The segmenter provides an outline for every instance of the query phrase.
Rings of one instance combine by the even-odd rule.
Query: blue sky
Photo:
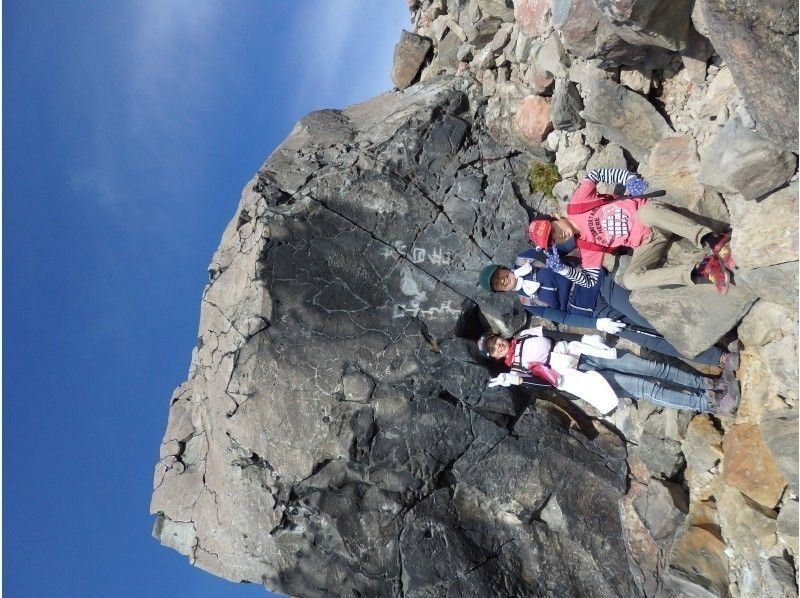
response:
[[[9,596],[265,596],[260,586],[233,585],[190,566],[185,558],[151,539],[152,519],[148,512],[153,470],[173,388],[185,379],[196,337],[201,292],[207,278],[206,267],[245,184],[300,117],[314,109],[343,107],[389,89],[393,46],[410,23],[405,0],[119,0],[4,1],[3,12],[3,588]]]

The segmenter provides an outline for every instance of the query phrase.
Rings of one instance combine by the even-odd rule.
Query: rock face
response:
[[[211,262],[188,379],[174,392],[153,480],[154,536],[212,574],[296,596],[712,596],[797,595],[798,282],[796,116],[796,9],[781,0],[685,0],[409,0],[414,31],[401,34],[391,78],[398,89],[340,111],[325,110],[306,115],[247,184]],[[714,229],[732,226],[735,286],[723,297],[707,286],[636,290],[631,302],[687,358],[739,336],[742,402],[734,418],[680,411],[623,398],[617,411],[604,417],[553,392],[486,388],[487,378],[499,370],[476,354],[473,340],[489,327],[509,335],[527,322],[518,302],[510,295],[483,293],[475,282],[486,263],[507,263],[525,247],[528,217],[559,212],[587,170],[602,167],[635,169],[675,207],[690,210]],[[528,175],[532,162],[553,162],[561,177],[551,198],[529,191]],[[669,265],[696,263],[704,253],[677,239],[666,254]],[[621,281],[625,257],[612,273]],[[774,72],[795,65],[783,80]]]
[[[569,434],[542,409],[521,416],[523,406],[507,405],[484,392],[486,370],[471,359],[471,344],[454,336],[455,327],[477,303],[476,275],[487,259],[508,260],[523,242],[523,230],[515,224],[527,218],[518,194],[528,164],[481,133],[468,97],[452,79],[417,87],[413,99],[395,93],[343,112],[327,111],[306,116],[248,186],[212,263],[201,315],[201,335],[191,377],[174,396],[152,507],[158,515],[156,534],[199,566],[229,579],[256,582],[293,595],[312,595],[335,575],[337,593],[380,595],[439,593],[460,585],[479,595],[498,586],[531,594],[569,588],[570,593],[585,594],[593,588],[636,590],[627,565],[617,502],[625,492],[624,450]],[[548,502],[557,500],[569,535],[552,529],[537,516]],[[498,315],[512,317],[504,303],[496,307]]]

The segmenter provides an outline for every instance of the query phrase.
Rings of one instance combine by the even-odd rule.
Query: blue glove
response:
[[[632,196],[638,196],[644,193],[648,186],[648,183],[642,178],[637,176],[633,176],[625,183],[625,187],[628,194]]]
[[[565,267],[561,259],[556,246],[553,246],[550,251],[547,252],[546,266],[555,272],[561,272]]]

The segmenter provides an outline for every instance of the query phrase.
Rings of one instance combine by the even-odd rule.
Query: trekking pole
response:
[[[664,339],[663,335],[662,335],[655,331],[651,329],[647,329],[631,325],[627,325],[626,329],[643,335],[648,336],[655,338]]]
[[[639,197],[645,199],[665,196],[667,191],[663,190],[656,190],[651,192],[643,194],[637,197]]]

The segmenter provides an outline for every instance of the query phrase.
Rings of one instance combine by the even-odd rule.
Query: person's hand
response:
[[[608,318],[598,318],[596,324],[596,328],[601,331],[611,334],[617,334],[626,327],[626,324],[622,322]]]
[[[522,378],[516,374],[508,373],[502,373],[497,376],[489,380],[488,387],[494,387],[498,386],[507,387],[513,385],[518,385],[522,383]]]
[[[642,178],[638,176],[634,176],[629,178],[625,185],[626,190],[629,195],[634,196],[638,196],[644,193],[648,187],[648,183]]]
[[[525,263],[525,264],[517,268],[512,271],[515,276],[519,278],[527,275],[531,273],[533,269],[529,261]]]
[[[546,262],[546,266],[555,272],[559,273],[565,269],[565,266],[561,259],[557,249],[555,245],[545,254],[547,255]]]

